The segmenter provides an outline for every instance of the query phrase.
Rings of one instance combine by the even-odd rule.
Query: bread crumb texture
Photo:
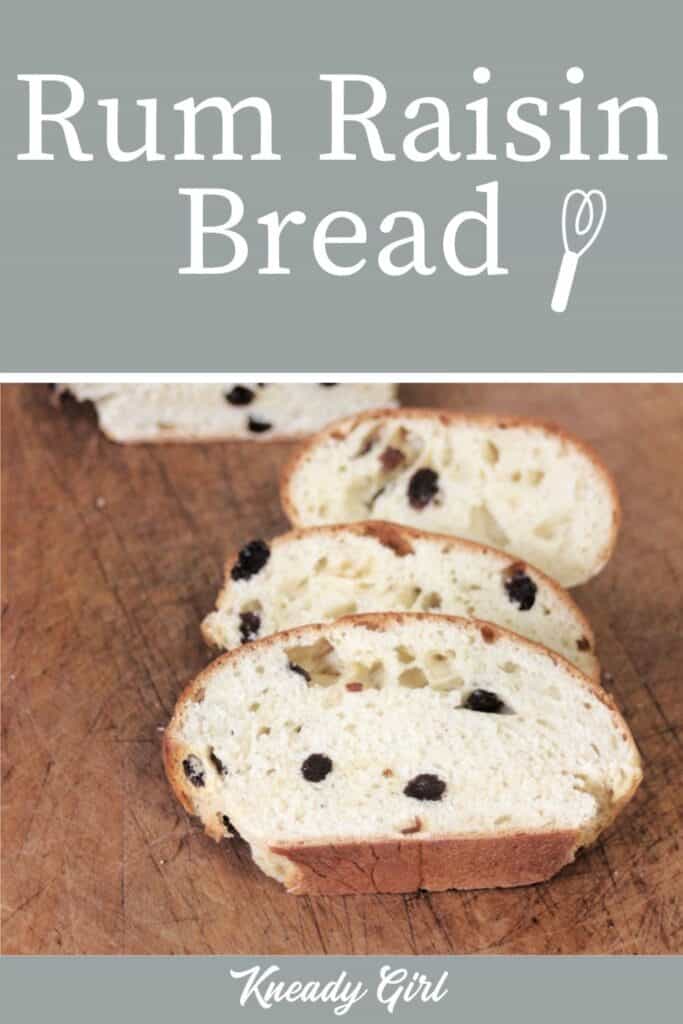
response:
[[[301,526],[372,519],[389,520],[430,531],[452,534],[508,551],[532,563],[567,587],[580,584],[601,570],[612,552],[619,520],[618,500],[612,479],[590,450],[561,431],[532,422],[442,413],[432,410],[399,410],[385,414],[368,414],[334,425],[307,444],[285,473],[283,501],[292,523]]]
[[[382,522],[311,528],[284,535],[269,544],[259,540],[249,543],[230,559],[216,609],[203,622],[204,637],[218,648],[231,649],[242,644],[244,614],[258,614],[260,637],[313,622],[327,622],[356,613],[396,611],[430,611],[490,621],[544,645],[564,656],[597,681],[600,672],[591,628],[571,597],[546,576],[504,553],[442,535],[434,535]]]
[[[314,383],[227,384],[125,383],[92,384],[71,383],[60,388],[82,401],[91,400],[95,405],[101,430],[111,439],[118,442],[181,441],[231,439],[263,441],[306,436],[335,419],[379,406],[393,406],[397,388],[392,384],[345,383],[334,384]]]
[[[434,887],[518,884],[543,878],[572,858],[577,848],[592,841],[634,791],[640,778],[639,757],[631,736],[608,697],[562,659],[501,629],[485,640],[479,624],[437,615],[363,615],[326,626],[309,626],[245,646],[211,664],[181,698],[165,738],[166,766],[176,792],[216,839],[235,828],[250,845],[258,866],[296,891],[352,891],[334,868],[344,849],[395,849],[385,843],[423,844],[422,859],[449,840],[483,843],[481,864],[490,863],[493,849],[516,848],[515,863],[484,871],[461,878],[451,856]],[[539,860],[539,850],[562,834],[560,861]],[[314,884],[305,880],[313,869],[300,867],[308,849],[321,851],[313,868],[324,877]],[[413,871],[409,880],[381,883],[384,892],[422,884]]]

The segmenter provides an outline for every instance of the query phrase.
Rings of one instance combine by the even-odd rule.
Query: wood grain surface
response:
[[[596,445],[616,476],[624,504],[624,525],[615,556],[603,574],[574,594],[593,621],[608,682],[631,725],[644,759],[645,780],[636,798],[599,844],[549,883],[519,890],[340,898],[293,898],[255,868],[243,843],[211,843],[174,800],[161,769],[160,736],[182,687],[208,659],[199,632],[200,619],[212,607],[227,552],[254,536],[271,536],[286,526],[278,505],[277,474],[291,447],[241,444],[118,447],[99,434],[92,409],[68,401],[55,408],[44,385],[6,385],[3,389],[3,797],[2,948],[5,953],[613,953],[683,952],[681,821],[683,817],[683,387],[674,385],[404,385],[403,402],[476,410],[527,413],[550,417]]]

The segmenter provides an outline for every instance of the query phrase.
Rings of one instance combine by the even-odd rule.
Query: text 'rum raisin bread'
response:
[[[202,628],[206,641],[219,648],[231,649],[247,641],[301,625],[326,622],[354,613],[397,611],[430,611],[491,621],[557,651],[597,682],[600,674],[592,628],[567,592],[550,578],[501,551],[445,535],[431,534],[379,520],[362,523],[308,528],[290,532],[271,541],[253,540],[228,561],[224,587],[218,597],[216,610],[205,619]]]
[[[536,566],[567,587],[583,583],[602,569],[614,548],[619,522],[619,499],[612,478],[591,449],[558,428],[532,420],[455,413],[438,410],[401,409],[366,413],[335,423],[311,439],[294,456],[283,474],[282,499],[286,514],[295,527],[380,518],[431,531],[452,534],[503,549]]]
[[[186,809],[201,818],[207,832],[217,840],[235,830],[250,844],[255,863],[294,893],[333,894],[514,886],[536,882],[552,876],[611,822],[636,789],[641,777],[639,755],[628,729],[609,696],[559,656],[494,626],[445,616],[393,613],[354,617],[282,633],[236,649],[210,664],[182,694],[164,738],[164,759],[169,780]]]
[[[246,439],[260,441],[300,438],[320,429],[332,420],[380,405],[393,405],[397,388],[393,384],[345,383],[198,384],[194,383],[74,383],[60,386],[60,391],[69,392],[80,401],[90,400],[95,404],[100,427],[107,437],[119,443],[225,440]]]

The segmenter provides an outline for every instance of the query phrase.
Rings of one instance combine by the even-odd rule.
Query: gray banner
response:
[[[69,958],[5,958],[0,964],[4,1003],[19,1020],[29,1022],[120,1024],[121,1020],[162,1020],[167,1024],[186,1024],[197,1019],[265,1021],[379,1021],[470,1022],[518,1024],[574,1024],[579,1019],[641,1024],[644,1020],[668,1018],[679,1001],[681,961],[675,958],[599,958],[378,957],[206,958],[176,958],[170,957],[69,959]],[[253,977],[252,992],[245,997],[246,987]],[[274,986],[272,998],[268,997],[268,984]]]
[[[402,371],[683,370],[680,237],[682,232],[680,5],[664,0],[627,6],[614,0],[461,4],[377,2],[195,3],[120,0],[113,5],[65,0],[58,4],[13,0],[3,8],[0,105],[2,364],[4,370]],[[222,95],[235,102],[255,94],[270,101],[274,144],[281,161],[177,161],[183,129],[174,102]],[[245,202],[243,229],[251,251],[244,267],[230,275],[179,276],[189,257],[189,201],[178,188],[230,188]],[[386,150],[399,154],[393,163],[371,160],[360,127],[348,135],[360,157],[354,162],[319,161],[329,146],[330,87],[319,75],[344,72],[377,76],[388,90],[387,107],[376,121]],[[16,76],[34,73],[72,75],[85,89],[85,106],[75,120],[83,149],[95,155],[89,163],[67,159],[61,130],[48,124],[44,135],[55,161],[18,161],[28,144],[28,85]],[[498,181],[500,261],[508,275],[464,277],[452,272],[444,261],[441,238],[447,221],[462,210],[484,210],[477,186]],[[596,244],[581,258],[566,313],[552,313],[550,302],[561,259],[560,213],[564,195],[573,188],[604,190],[607,214]],[[427,263],[437,266],[434,275],[385,276],[377,267],[378,250],[405,232],[380,233],[381,219],[396,210],[413,210],[425,220]],[[402,112],[420,96],[442,97],[450,111],[453,149],[464,153],[459,161],[410,162],[400,148],[407,131],[433,118],[426,112],[411,122]],[[311,251],[314,226],[331,210],[353,210],[367,225],[367,245],[334,249],[340,263],[367,258],[367,265],[353,277],[332,277],[319,268]],[[136,99],[158,98],[158,147],[165,161],[116,163],[105,152],[104,110],[97,100],[119,98],[123,148],[135,149],[142,142],[142,114]],[[644,113],[633,109],[622,117],[624,161],[598,160],[607,148],[605,100],[640,96],[657,102],[663,161],[635,159],[645,146]],[[541,122],[552,140],[548,156],[523,164],[506,159],[507,139],[532,152],[536,144],[511,133],[505,115],[512,100],[540,96],[549,106]],[[305,210],[307,223],[285,229],[282,262],[293,269],[290,277],[258,275],[266,257],[261,215]],[[464,105],[489,97],[489,147],[496,160],[466,160],[473,149],[473,115]],[[569,113],[558,106],[576,96],[582,97],[582,146],[590,161],[566,161]],[[482,259],[482,225],[469,224],[459,235],[461,258],[476,264]],[[200,114],[198,148],[215,151],[219,115]],[[248,114],[236,124],[238,147],[248,154],[256,144],[255,117]],[[226,261],[225,240],[213,239],[207,250],[213,261]],[[492,70],[489,84],[476,84],[471,72],[480,65]],[[61,109],[64,90],[44,93],[51,110]],[[566,70],[583,67],[583,83],[568,83]],[[352,100],[363,107],[368,96],[361,90]],[[218,221],[226,216],[221,205],[210,214]]]

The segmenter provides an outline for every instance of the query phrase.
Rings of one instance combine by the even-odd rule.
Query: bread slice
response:
[[[254,540],[229,560],[223,588],[217,600],[216,610],[205,618],[202,628],[207,643],[230,650],[248,639],[315,622],[328,622],[352,613],[399,611],[433,611],[491,621],[560,653],[597,682],[600,672],[591,626],[566,591],[542,573],[500,551],[471,542],[378,521],[334,526],[313,527],[285,534],[269,542]]]
[[[269,384],[183,383],[73,383],[60,386],[60,391],[67,391],[80,401],[89,400],[95,404],[100,426],[107,437],[116,442],[167,442],[247,439],[257,441],[280,440],[306,436],[338,417],[345,416],[380,405],[394,405],[397,385],[381,383],[273,383]]]
[[[208,834],[218,840],[236,830],[250,844],[255,863],[296,894],[334,894],[512,886],[545,880],[574,858],[578,848],[594,840],[632,795],[641,779],[639,756],[631,735],[610,697],[561,657],[490,624],[444,616],[388,613],[353,617],[285,632],[245,645],[210,664],[182,694],[164,738],[164,759],[169,780],[186,810],[200,817]]]
[[[532,420],[480,415],[475,416],[437,410],[403,409],[373,411],[340,421],[320,432],[297,452],[284,471],[281,494],[285,512],[295,527],[373,519],[389,520],[435,532],[452,534],[503,549],[538,567],[567,587],[583,583],[603,568],[615,544],[620,516],[617,492],[610,475],[589,447],[555,427]]]

